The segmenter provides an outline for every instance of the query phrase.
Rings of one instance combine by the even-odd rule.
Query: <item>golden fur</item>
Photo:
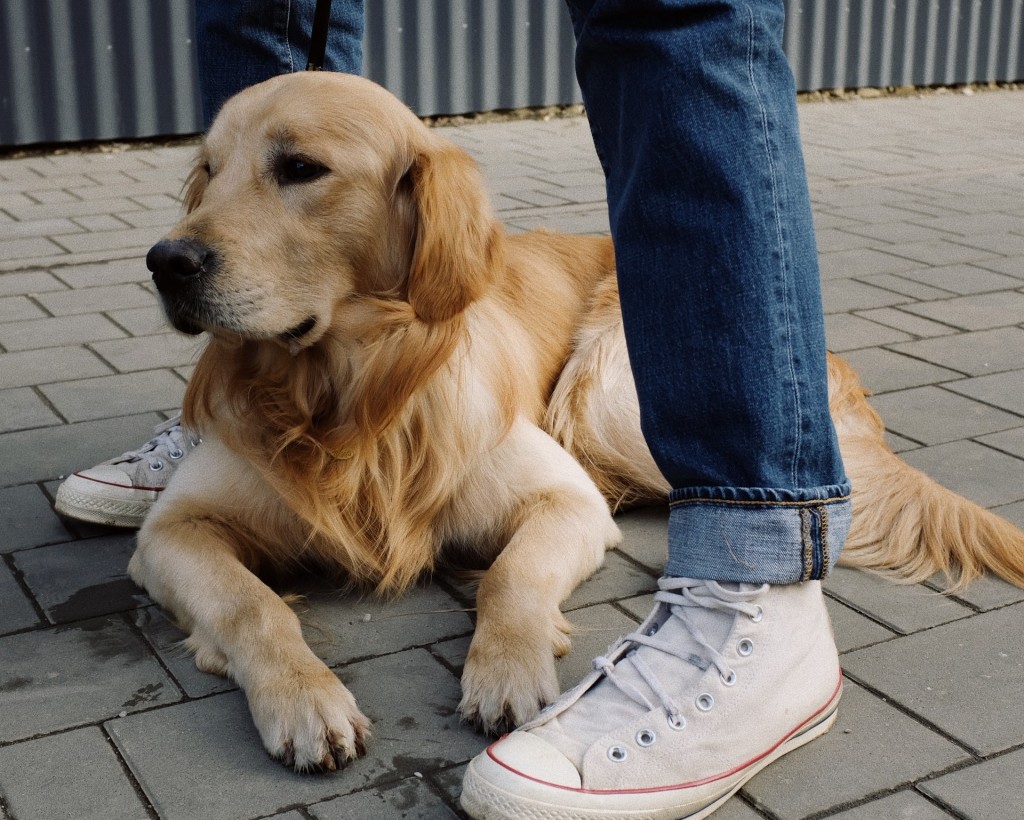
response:
[[[445,550],[491,564],[479,584],[477,625],[463,676],[462,714],[489,729],[522,721],[558,692],[552,656],[568,651],[567,626],[557,607],[620,539],[610,509],[662,499],[667,488],[644,445],[618,310],[612,249],[608,239],[542,233],[508,236],[492,214],[475,164],[376,85],[352,76],[306,72],[269,81],[230,100],[209,132],[186,190],[187,214],[167,239],[205,249],[201,274],[180,283],[155,275],[169,316],[179,328],[210,335],[185,397],[186,419],[203,431],[204,443],[188,458],[145,523],[129,571],[182,625],[200,668],[234,677],[246,693],[254,719],[269,753],[300,769],[333,768],[361,752],[370,727],[345,688],[303,642],[297,617],[257,576],[265,571],[313,566],[337,569],[386,593],[397,593],[433,567]],[[1024,585],[1024,534],[910,469],[884,446],[882,426],[851,369],[834,357],[829,364],[832,409],[855,492],[855,516],[845,561],[919,580],[940,569],[964,582],[986,568]]]

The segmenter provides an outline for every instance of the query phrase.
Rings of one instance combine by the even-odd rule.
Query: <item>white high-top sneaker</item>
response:
[[[584,818],[702,818],[712,813],[749,779],[775,759],[825,733],[835,721],[843,680],[819,581],[779,586],[728,585],[682,578],[662,578],[654,610],[635,633],[627,636],[594,662],[594,672],[530,722],[496,742],[470,762],[463,784],[462,807],[474,818],[577,820]]]
[[[200,438],[183,427],[180,416],[175,416],[156,428],[153,438],[142,446],[88,469],[73,473],[58,487],[54,508],[59,514],[82,521],[120,527],[138,528],[168,483],[177,466],[200,442]]]

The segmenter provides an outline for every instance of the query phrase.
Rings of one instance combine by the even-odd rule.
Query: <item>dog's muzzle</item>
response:
[[[149,250],[146,257],[146,263],[161,297],[168,317],[176,329],[194,335],[203,331],[189,314],[188,305],[195,303],[201,279],[210,272],[209,268],[214,257],[213,251],[207,246],[197,241],[187,239],[161,240]]]

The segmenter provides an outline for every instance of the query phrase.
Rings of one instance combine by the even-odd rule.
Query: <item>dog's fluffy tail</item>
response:
[[[919,582],[940,571],[946,575],[956,589],[987,570],[1020,587],[1024,587],[1024,533],[1014,525],[944,487],[899,459],[884,442],[884,424],[865,399],[866,393],[852,367],[840,359],[829,356],[830,403],[848,476],[853,484],[854,521],[840,563],[885,572],[909,582]]]

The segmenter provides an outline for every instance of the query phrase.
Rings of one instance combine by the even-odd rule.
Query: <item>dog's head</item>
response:
[[[205,138],[185,191],[186,216],[146,257],[168,316],[177,329],[189,333],[208,331],[215,337],[278,341],[295,352],[315,344],[326,333],[339,306],[355,296],[367,295],[408,302],[418,320],[431,323],[453,318],[484,293],[495,274],[501,238],[476,167],[468,156],[430,131],[389,92],[360,77],[326,72],[304,72],[278,77],[241,92],[226,103]]]

